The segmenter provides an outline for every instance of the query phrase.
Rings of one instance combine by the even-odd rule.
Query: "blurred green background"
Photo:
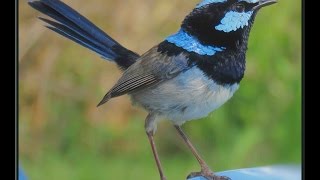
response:
[[[98,179],[142,179],[155,180],[159,179],[148,141],[144,131],[144,120],[146,112],[136,107],[132,107],[128,95],[113,99],[102,107],[96,108],[97,104],[119,77],[121,73],[114,64],[106,62],[86,49],[46,29],[37,18],[40,14],[28,6],[25,0],[19,2],[19,160],[30,180],[66,180],[75,179],[79,180]],[[217,171],[284,163],[301,163],[301,4],[299,0],[280,0],[278,4],[263,9],[258,15],[251,33],[247,58],[247,70],[239,90],[230,101],[203,120],[186,123],[183,127],[194,143],[212,168]],[[182,20],[199,1],[193,0],[64,0],[87,17],[126,47],[141,54],[178,29]],[[177,135],[170,123],[164,122],[159,125],[156,140],[167,179],[183,179],[192,171],[199,170],[198,164]]]

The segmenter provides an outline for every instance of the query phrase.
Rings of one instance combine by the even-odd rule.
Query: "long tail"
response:
[[[41,20],[49,24],[46,27],[67,38],[97,53],[102,56],[102,58],[115,61],[120,68],[126,69],[135,62],[139,55],[125,48],[105,33],[91,22],[69,6],[58,0],[29,0],[29,4],[30,6],[54,19],[54,21],[40,17]]]

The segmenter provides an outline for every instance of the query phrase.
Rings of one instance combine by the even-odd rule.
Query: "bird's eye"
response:
[[[242,4],[239,3],[235,5],[235,10],[238,12],[244,12],[245,10],[245,6]]]

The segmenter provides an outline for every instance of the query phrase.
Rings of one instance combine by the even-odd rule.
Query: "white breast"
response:
[[[238,84],[220,86],[212,80],[207,78],[199,68],[193,66],[193,68],[178,75],[178,76],[155,87],[147,89],[143,91],[132,94],[133,101],[141,105],[149,111],[157,113],[174,122],[175,124],[180,125],[187,121],[200,118],[205,117],[211,112],[219,107],[232,97],[232,96],[239,86]]]

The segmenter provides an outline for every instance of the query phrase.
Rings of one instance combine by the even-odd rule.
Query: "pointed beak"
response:
[[[277,1],[275,0],[260,0],[258,4],[254,7],[253,6],[253,11],[259,10],[260,8],[271,5],[277,3]]]

